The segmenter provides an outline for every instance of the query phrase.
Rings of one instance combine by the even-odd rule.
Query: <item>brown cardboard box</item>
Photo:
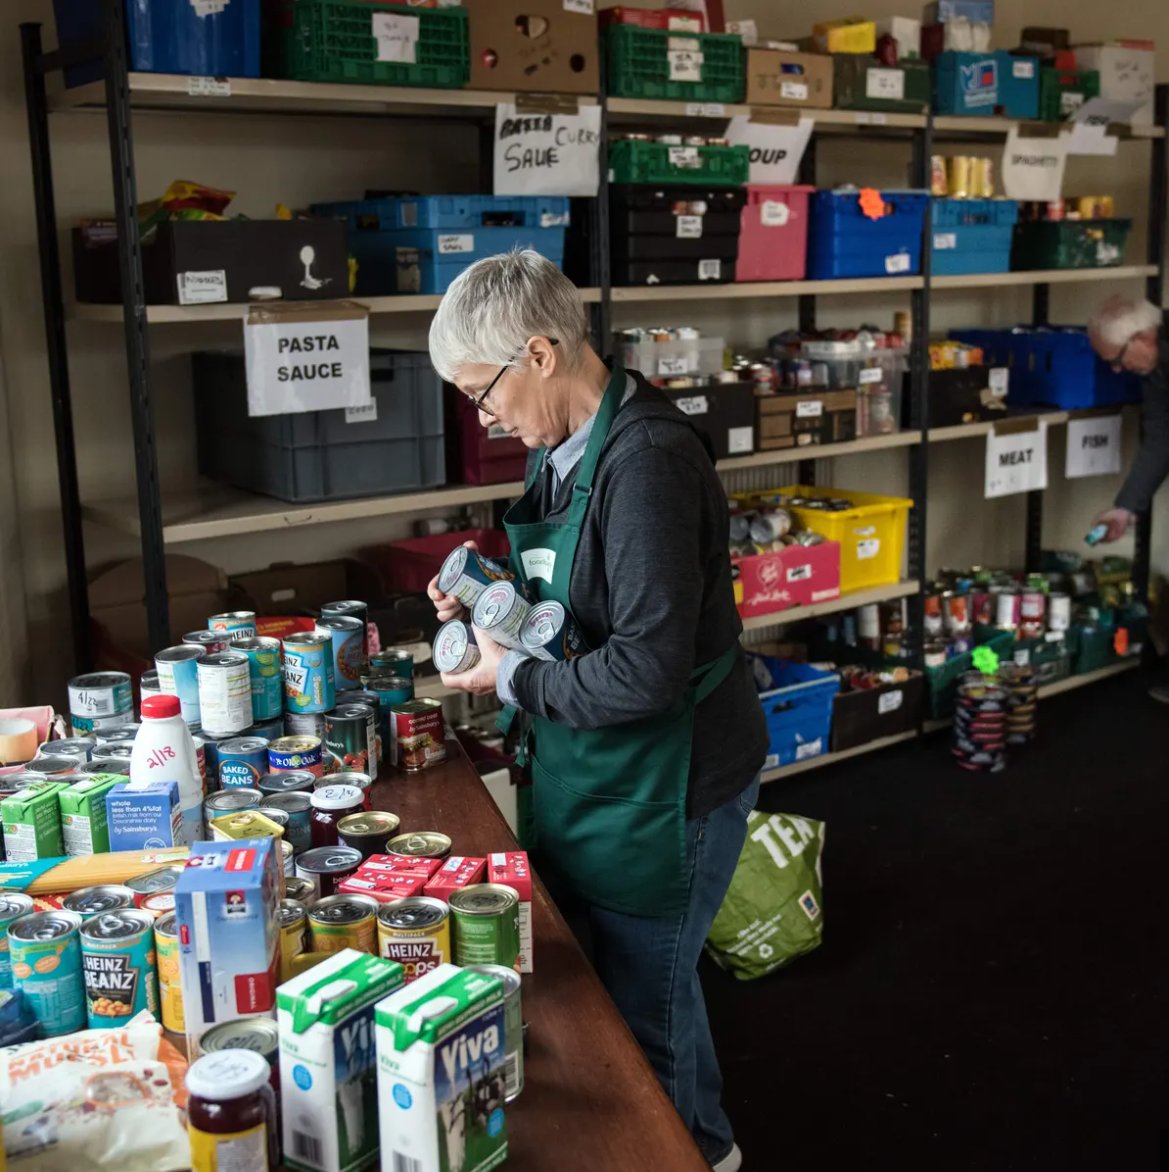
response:
[[[756,397],[758,424],[756,438],[756,450],[765,451],[852,441],[856,436],[857,395],[855,389],[837,390],[809,390],[805,392],[782,391],[776,394]]]
[[[317,613],[323,604],[346,599],[360,599],[371,603],[382,594],[377,574],[367,566],[353,559],[336,560],[300,565],[277,563],[265,569],[233,575],[230,580],[232,609],[254,609],[259,616],[281,616]]]
[[[469,16],[471,52],[470,89],[550,93],[598,94],[599,90],[597,19],[594,13],[567,12],[563,0],[463,0]]]
[[[817,54],[788,52],[769,49],[751,48],[747,50],[746,103],[752,105],[829,109],[833,104],[833,62],[830,56]]]

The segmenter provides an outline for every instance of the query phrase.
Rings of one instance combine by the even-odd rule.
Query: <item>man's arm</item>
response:
[[[1142,441],[1128,476],[1115,501],[1116,505],[1133,513],[1144,512],[1150,505],[1154,494],[1169,474],[1169,382],[1164,369],[1158,369],[1144,379],[1142,402]]]

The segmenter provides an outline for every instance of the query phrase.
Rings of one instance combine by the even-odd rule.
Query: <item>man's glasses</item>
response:
[[[474,404],[476,410],[484,413],[494,418],[496,414],[494,410],[485,403],[491,391],[506,372],[512,368],[512,364],[524,350],[520,349],[511,360],[500,369],[481,394],[468,396]],[[549,343],[554,346],[558,344],[558,339],[554,337],[548,337]]]
[[[1109,360],[1109,365],[1114,372],[1122,372],[1124,369],[1124,359],[1128,349],[1135,337],[1135,335],[1129,338],[1121,349],[1113,359]]]

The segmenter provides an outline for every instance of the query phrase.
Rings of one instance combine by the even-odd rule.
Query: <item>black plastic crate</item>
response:
[[[612,265],[612,280],[615,285],[698,284],[703,283],[716,284],[729,283],[735,280],[736,260],[709,258],[701,260],[630,261],[626,265]]]

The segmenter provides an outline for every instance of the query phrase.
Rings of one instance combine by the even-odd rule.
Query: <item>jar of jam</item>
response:
[[[189,1094],[188,1125],[192,1172],[218,1172],[222,1169],[247,1169],[251,1172],[270,1172],[278,1167],[280,1156],[275,1097],[270,1082],[270,1067],[264,1056],[252,1050],[226,1049],[201,1056],[190,1065],[185,1079]]]
[[[336,846],[340,841],[337,823],[348,815],[360,812],[364,809],[364,794],[358,786],[330,784],[314,790],[311,796],[311,838],[313,847]]]

